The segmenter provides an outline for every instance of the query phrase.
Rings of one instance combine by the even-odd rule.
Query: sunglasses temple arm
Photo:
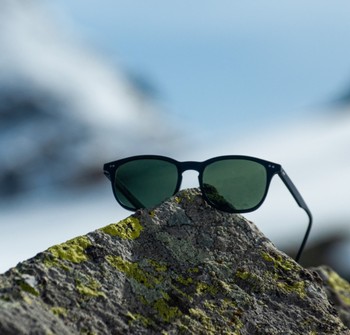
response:
[[[282,167],[280,171],[278,174],[288,189],[299,206],[300,207],[305,210],[306,214],[308,215],[309,221],[307,229],[300,247],[299,248],[297,255],[295,259],[298,262],[300,258],[308,239],[311,230],[313,218],[311,212],[308,207],[301,195],[283,168]]]
[[[136,198],[122,182],[119,178],[116,177],[115,180],[115,186],[120,189],[120,190],[131,204],[136,208],[145,208],[145,206]]]

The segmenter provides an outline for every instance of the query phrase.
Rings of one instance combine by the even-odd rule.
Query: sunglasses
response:
[[[187,170],[194,170],[198,172],[199,185],[204,199],[214,208],[231,213],[244,213],[251,212],[260,207],[265,200],[272,177],[277,174],[288,189],[299,206],[307,213],[309,220],[307,229],[296,257],[296,261],[298,261],[306,243],[312,226],[312,214],[296,187],[283,169],[281,165],[253,157],[236,155],[224,156],[217,157],[201,162],[190,161],[180,162],[167,157],[155,155],[141,155],[118,160],[104,164],[104,173],[111,182],[114,195],[117,201],[123,208],[133,211],[142,208],[152,208],[174,195],[179,191],[182,179],[182,173]]]

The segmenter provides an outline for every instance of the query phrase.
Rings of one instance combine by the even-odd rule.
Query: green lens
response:
[[[114,188],[115,193],[120,202],[124,205],[133,209],[154,207],[173,195],[176,189],[178,177],[178,174],[176,166],[170,162],[157,159],[138,159],[123,164],[116,170]]]
[[[236,159],[227,159],[214,162],[207,166],[203,173],[203,191],[210,202],[218,208],[231,212],[248,211],[258,205],[264,197],[267,184],[267,173],[265,167],[261,164],[252,160]]]

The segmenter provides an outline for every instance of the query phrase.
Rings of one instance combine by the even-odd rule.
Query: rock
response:
[[[225,334],[239,335],[271,334],[350,334],[349,326],[350,286],[329,268],[305,269],[288,256],[277,249],[257,228],[254,224],[241,216],[218,211],[206,204],[197,189],[183,191],[153,210],[141,210],[118,223],[110,225],[53,247],[22,263],[0,276],[0,334]]]

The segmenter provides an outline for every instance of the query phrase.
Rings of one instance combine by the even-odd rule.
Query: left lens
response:
[[[142,207],[147,208],[153,207],[159,204],[166,199],[172,196],[176,190],[178,175],[177,167],[172,163],[168,161],[157,159],[137,159],[125,163],[117,168],[115,175],[114,190],[116,196],[121,204],[131,209],[137,209]]]
[[[265,196],[267,185],[267,175],[266,168],[261,164],[253,160],[239,159],[226,159],[215,161],[206,166],[203,172],[202,179],[202,190],[208,200],[216,207],[222,210],[230,212],[242,212],[251,210],[258,206]]]

